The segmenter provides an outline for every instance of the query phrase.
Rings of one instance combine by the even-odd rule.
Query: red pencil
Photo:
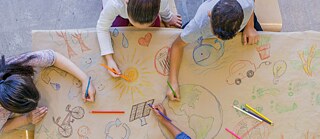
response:
[[[126,112],[122,111],[114,111],[100,110],[93,110],[91,111],[90,112],[90,113],[95,114],[123,114]]]

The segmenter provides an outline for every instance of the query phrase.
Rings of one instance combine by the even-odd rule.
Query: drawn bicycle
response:
[[[71,124],[72,123],[76,120],[75,119],[80,119],[84,117],[85,112],[83,108],[79,106],[74,107],[72,110],[70,109],[71,105],[67,105],[66,108],[66,110],[68,113],[63,120],[61,124],[59,124],[61,117],[58,117],[56,120],[53,116],[53,122],[58,126],[58,130],[61,135],[66,138],[70,137],[72,134],[73,130]],[[74,119],[72,119],[73,117]]]

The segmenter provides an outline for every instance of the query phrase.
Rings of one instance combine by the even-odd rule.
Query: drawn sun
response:
[[[142,57],[137,55],[136,49],[134,49],[133,52],[129,53],[128,52],[124,53],[120,52],[120,56],[116,58],[117,63],[121,70],[123,75],[127,77],[129,81],[119,78],[114,79],[115,83],[115,85],[114,89],[120,89],[120,94],[119,99],[125,94],[131,94],[132,100],[133,103],[134,101],[134,95],[137,93],[141,96],[145,97],[142,90],[144,90],[147,88],[151,88],[154,86],[153,85],[150,80],[149,80],[152,74],[156,74],[156,73],[149,70],[146,61],[147,61],[152,58],[150,57],[151,58]]]

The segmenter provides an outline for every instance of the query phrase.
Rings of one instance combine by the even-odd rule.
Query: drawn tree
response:
[[[67,48],[67,50],[69,58],[70,58],[77,55],[73,49],[72,50],[71,46],[68,41],[67,34],[68,33],[64,32],[60,31],[62,32],[56,32],[57,36],[60,36],[58,37],[63,38],[64,41]]]
[[[82,38],[82,34],[80,33],[76,33],[72,34],[72,38],[73,36],[78,42],[80,45],[82,53],[83,52],[91,50],[88,46],[87,48],[87,46],[84,42]]]

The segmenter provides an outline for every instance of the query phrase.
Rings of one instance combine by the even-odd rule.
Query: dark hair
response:
[[[161,0],[129,0],[127,8],[128,15],[133,21],[141,24],[152,23],[157,17],[159,13],[160,8],[160,4]]]
[[[35,86],[33,82],[32,76],[34,75],[34,71],[32,67],[30,66],[23,66],[19,64],[12,64],[7,65],[6,66],[4,57],[3,55],[1,60],[0,67],[0,105],[7,110],[16,113],[26,113],[36,109],[38,102],[40,98],[40,95]]]
[[[213,8],[211,14],[211,25],[213,30],[213,34],[217,36],[219,38],[223,40],[228,40],[233,38],[237,33],[238,32],[243,21],[244,16],[243,11],[241,5],[236,1],[238,0],[220,0]]]

